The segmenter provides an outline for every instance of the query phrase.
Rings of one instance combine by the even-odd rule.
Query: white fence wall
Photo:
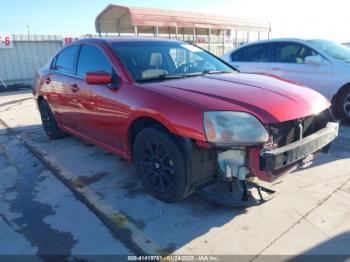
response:
[[[0,78],[4,81],[6,85],[22,84],[27,85],[31,85],[36,70],[45,65],[53,54],[62,47],[62,37],[54,35],[14,35],[12,39],[13,43],[13,48],[5,49],[0,49]]]

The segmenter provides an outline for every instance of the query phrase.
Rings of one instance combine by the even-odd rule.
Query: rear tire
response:
[[[61,131],[59,127],[58,126],[53,113],[47,102],[43,99],[39,104],[39,110],[41,117],[43,127],[48,137],[53,140],[61,138],[65,136],[65,133]]]
[[[133,155],[137,170],[138,173],[144,186],[150,194],[159,199],[166,202],[174,202],[182,200],[191,193],[186,170],[186,166],[183,154],[178,144],[176,144],[172,136],[164,131],[153,127],[142,130],[136,137],[133,149]]]
[[[340,93],[337,100],[337,110],[339,114],[340,118],[346,122],[350,123],[350,87],[348,87],[343,90]]]

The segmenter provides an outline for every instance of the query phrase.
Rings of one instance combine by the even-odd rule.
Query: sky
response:
[[[156,8],[203,12],[229,16],[257,19],[269,21],[272,28],[271,37],[325,38],[339,42],[350,42],[350,31],[349,20],[350,0],[344,0],[291,0],[287,1],[282,0],[168,0],[55,0],[0,0],[0,34],[12,34],[27,33],[29,24],[30,33],[37,34],[58,34],[66,36],[81,35],[95,33],[94,20],[98,13],[110,3],[133,6],[139,6]]]

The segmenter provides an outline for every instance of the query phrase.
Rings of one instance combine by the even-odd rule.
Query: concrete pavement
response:
[[[133,253],[114,237],[99,219],[86,206],[76,199],[75,195],[63,184],[28,150],[17,136],[5,130],[4,126],[0,122],[0,237],[0,261],[7,261],[7,259],[14,259],[13,255],[35,255],[26,258],[39,261],[47,256],[54,255],[57,260],[64,259],[68,256],[89,260],[89,256],[94,256],[94,260],[98,261],[100,255],[114,255],[118,254],[129,255]],[[4,107],[0,107],[4,115]],[[5,107],[12,107],[8,103]],[[23,105],[24,109],[28,105]],[[0,104],[5,100],[1,100]]]
[[[127,163],[99,148],[71,136],[55,141],[49,141],[40,126],[40,120],[37,112],[29,94],[19,96],[12,94],[7,96],[2,94],[6,101],[0,97],[0,119],[12,129],[13,134],[18,134],[35,148],[35,150],[61,172],[70,174],[71,186],[77,181],[83,182],[84,186],[98,196],[98,201],[125,216],[129,222],[133,224],[139,232],[161,248],[162,252],[189,255],[245,255],[244,260],[265,260],[267,255],[284,255],[297,256],[305,254],[342,255],[346,258],[350,257],[350,127],[342,125],[339,137],[332,147],[330,154],[321,154],[311,167],[292,173],[270,187],[278,192],[276,197],[263,205],[247,208],[221,208],[195,195],[177,204],[166,204],[155,199],[145,192],[139,182],[134,166]],[[61,217],[53,215],[53,220],[65,224]],[[7,102],[25,99],[15,106]],[[1,137],[8,137],[7,130],[3,128]],[[76,191],[82,184],[75,183]],[[120,249],[120,253],[127,250]]]

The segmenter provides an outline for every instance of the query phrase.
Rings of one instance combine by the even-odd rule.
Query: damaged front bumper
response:
[[[282,147],[276,149],[268,150],[263,150],[260,155],[260,162],[259,166],[260,170],[269,171],[275,171],[298,162],[304,159],[310,155],[323,149],[335,139],[338,135],[339,127],[339,123],[332,122],[328,122],[327,126],[311,135],[292,143]]]
[[[325,127],[306,137],[281,147],[275,148],[260,148],[256,147],[250,148],[231,148],[225,151],[217,152],[218,156],[217,161],[217,168],[219,175],[215,181],[205,187],[198,188],[197,192],[204,197],[212,201],[225,206],[249,206],[259,204],[274,197],[275,192],[272,190],[251,182],[250,178],[255,176],[262,180],[270,182],[283,174],[287,173],[292,168],[302,164],[317,152],[328,150],[331,142],[338,136],[339,127],[339,123],[335,122],[326,122]]]

